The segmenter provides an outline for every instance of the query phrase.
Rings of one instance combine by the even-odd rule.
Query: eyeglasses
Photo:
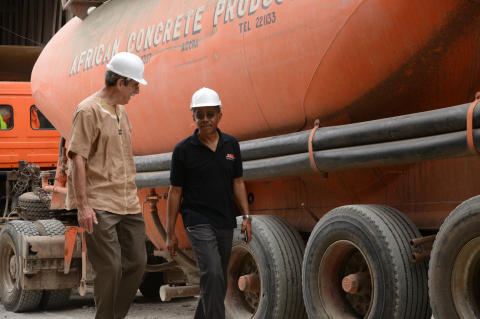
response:
[[[209,119],[213,119],[217,113],[213,112],[209,112],[205,115],[204,113],[198,113],[194,114],[195,118],[198,120],[202,120],[206,117],[205,116]]]

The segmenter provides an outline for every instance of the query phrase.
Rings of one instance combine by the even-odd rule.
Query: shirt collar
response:
[[[198,127],[194,132],[192,136],[191,143],[195,145],[201,145],[203,144],[198,138],[197,134],[199,131]],[[223,143],[228,142],[228,139],[226,135],[221,132],[219,128],[217,128],[217,131],[219,135],[219,141],[221,141]]]

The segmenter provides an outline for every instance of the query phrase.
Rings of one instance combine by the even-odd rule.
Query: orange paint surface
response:
[[[5,107],[13,111],[13,118],[11,115],[10,120],[13,125],[12,129],[0,130],[0,169],[18,168],[18,161],[22,160],[34,163],[43,168],[53,168],[57,165],[58,151],[58,146],[60,135],[57,130],[42,130],[30,124],[36,124],[40,125],[37,114],[36,121],[31,122],[31,106],[36,104],[31,97],[30,83],[26,82],[0,82],[0,107]]]
[[[134,155],[158,154],[172,151],[174,145],[192,133],[192,120],[189,105],[192,94],[204,85],[217,91],[222,101],[223,118],[219,128],[242,141],[310,129],[317,117],[323,126],[346,124],[458,105],[473,100],[475,92],[480,90],[480,46],[475,42],[479,37],[480,3],[468,0],[349,0],[284,0],[236,1],[233,7],[208,0],[174,1],[143,0],[139,1],[111,1],[96,9],[85,20],[73,19],[51,40],[38,59],[32,74],[32,93],[38,107],[65,137],[69,137],[72,116],[77,104],[102,87],[105,68],[113,52],[132,51],[144,60],[147,86],[141,86],[139,95],[134,97],[126,108],[133,126],[132,137]],[[434,228],[456,204],[478,193],[480,185],[471,178],[480,167],[472,158],[413,165],[413,168],[380,168],[332,174],[327,181],[315,175],[284,180],[247,182],[247,191],[255,194],[255,200],[251,208],[255,214],[274,214],[285,218],[301,231],[310,231],[314,224],[299,206],[303,201],[319,216],[336,207],[347,204],[372,203],[392,205],[407,213],[421,228]],[[157,247],[165,247],[153,228],[148,212],[144,212],[148,235]],[[180,220],[177,226],[181,247],[189,247]],[[165,202],[159,202],[160,218],[165,225]],[[140,190],[139,195],[142,204],[148,190]],[[162,195],[166,189],[157,189]]]

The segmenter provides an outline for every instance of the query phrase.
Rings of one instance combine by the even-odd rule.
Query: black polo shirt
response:
[[[235,137],[222,133],[218,128],[219,139],[215,153],[197,138],[198,128],[193,135],[177,144],[173,150],[170,177],[171,185],[183,188],[182,193],[183,199],[180,210],[185,227],[200,224],[209,224],[220,229],[236,228],[236,217],[233,200],[233,179],[242,177],[243,170],[239,143]]]

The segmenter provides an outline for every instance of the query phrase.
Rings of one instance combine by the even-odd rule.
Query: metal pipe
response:
[[[316,164],[322,172],[328,172],[375,167],[389,166],[437,160],[473,156],[468,146],[466,131],[407,140],[385,143],[313,152]],[[242,178],[247,181],[310,174],[314,174],[315,170],[311,167],[308,153],[291,155],[243,162],[244,173]],[[170,186],[169,171],[138,173],[136,181],[138,188],[165,187]],[[476,147],[480,152],[480,128],[473,131]]]
[[[163,264],[153,265],[147,264],[145,270],[147,272],[161,272],[166,270],[173,269],[177,266],[176,265],[175,261],[170,261],[172,262],[161,263]]]
[[[44,187],[43,185],[43,190],[46,192],[58,193],[66,195],[68,194],[67,188],[66,187],[56,186],[49,185],[45,185]]]
[[[7,217],[8,211],[9,202],[11,189],[11,182],[7,180],[6,183],[6,201],[5,208],[3,216],[4,218]]]
[[[424,237],[417,238],[413,238],[415,239],[410,240],[410,245],[415,248],[423,244],[429,243],[433,243],[435,241],[436,237],[436,235],[433,235]]]
[[[166,232],[160,220],[158,213],[157,207],[158,197],[156,193],[154,188],[152,188],[149,195],[148,199],[147,199],[150,203],[150,210],[153,222],[157,231],[162,239],[165,243],[167,242],[166,237]],[[195,261],[188,257],[184,252],[177,248],[177,256],[179,260],[191,268],[198,271],[198,269]]]
[[[413,253],[412,256],[412,260],[413,260],[415,264],[419,264],[424,260],[429,259],[431,255],[431,250],[427,250],[420,253]]]
[[[320,128],[315,132],[313,140],[313,151],[328,150],[356,146],[390,142],[451,133],[466,130],[466,120],[469,104],[419,113],[390,118],[333,127]],[[308,152],[308,139],[310,131],[301,132],[242,142],[240,144],[242,160],[246,161],[290,155]],[[149,172],[170,170],[171,152],[157,155],[139,156],[135,157],[137,172]],[[474,111],[473,128],[480,128],[480,107]]]
[[[199,285],[173,287],[170,287],[169,285],[165,285],[160,287],[160,296],[162,301],[169,301],[173,298],[186,297],[198,296],[200,293],[200,289]]]

